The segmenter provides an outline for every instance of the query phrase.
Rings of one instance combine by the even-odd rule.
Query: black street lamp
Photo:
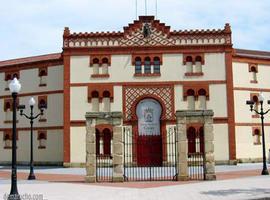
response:
[[[269,173],[267,167],[266,160],[265,143],[264,125],[264,115],[268,113],[270,110],[269,108],[266,112],[264,112],[263,107],[264,98],[261,92],[258,99],[260,103],[260,111],[253,108],[255,102],[251,100],[246,101],[246,104],[249,105],[250,105],[250,109],[251,113],[253,111],[257,114],[259,114],[261,119],[262,133],[262,141],[263,159],[263,169],[261,175],[269,175]],[[267,103],[270,104],[270,100],[268,100]]]
[[[47,105],[39,105],[40,113],[35,116],[33,114],[33,110],[35,103],[35,101],[33,97],[31,97],[28,103],[30,107],[30,114],[29,116],[23,113],[24,108],[25,110],[25,105],[22,105],[18,106],[18,109],[20,109],[20,114],[21,116],[25,116],[28,119],[30,119],[30,135],[31,133],[30,140],[30,172],[28,178],[28,180],[34,180],[36,179],[34,173],[34,169],[33,152],[33,125],[34,119],[35,119],[41,115],[43,115],[44,109],[48,108],[47,107]]]
[[[17,157],[16,153],[17,147],[17,140],[16,142],[17,137],[16,124],[17,120],[16,116],[17,102],[17,96],[21,89],[21,85],[17,79],[16,76],[11,82],[9,85],[9,88],[12,95],[13,101],[13,112],[12,131],[12,164],[11,183],[11,189],[10,194],[8,198],[8,200],[20,200],[20,196],[18,192],[17,185]]]

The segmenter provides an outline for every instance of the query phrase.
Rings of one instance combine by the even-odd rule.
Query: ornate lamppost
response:
[[[264,100],[264,98],[261,92],[258,99],[260,104],[260,109],[257,110],[253,108],[255,102],[251,100],[247,100],[246,103],[248,105],[250,105],[250,109],[251,113],[253,110],[256,114],[260,115],[261,120],[262,132],[262,141],[263,159],[263,169],[261,173],[261,175],[269,175],[269,174],[266,163],[266,159],[265,144],[264,124],[264,115],[266,115],[270,110],[270,109],[264,112],[263,106]],[[267,103],[270,104],[270,100],[268,100]]]
[[[35,116],[34,117],[33,110],[34,106],[36,102],[35,101],[33,97],[31,97],[28,103],[30,107],[30,114],[29,116],[23,113],[24,108],[25,110],[25,105],[21,105],[18,107],[20,110],[20,115],[25,117],[30,120],[30,155],[30,172],[28,178],[28,180],[34,180],[36,179],[34,173],[34,169],[33,152],[33,125],[34,119],[38,118],[39,116],[44,114],[44,109],[48,108],[47,107],[47,105],[45,104],[39,106],[40,112]]]
[[[17,104],[17,96],[21,89],[21,85],[17,79],[16,76],[11,82],[9,85],[9,87],[13,100],[13,112],[12,131],[12,164],[11,183],[11,189],[10,194],[8,198],[8,200],[20,200],[20,196],[18,192],[17,185],[17,157],[16,153],[17,147],[17,140],[16,142],[17,137],[16,125],[17,119],[16,114]]]

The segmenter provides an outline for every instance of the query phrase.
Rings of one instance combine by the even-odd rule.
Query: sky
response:
[[[4,60],[53,53],[62,51],[62,38],[64,27],[69,27],[72,32],[120,31],[122,31],[124,26],[136,19],[136,0],[7,0],[0,3],[0,60]],[[157,18],[167,25],[171,26],[171,30],[196,29],[222,29],[225,23],[231,23],[234,48],[238,48],[255,50],[270,51],[270,0],[157,0]],[[156,0],[147,0],[147,15],[156,15]],[[145,15],[145,0],[137,0],[137,15]]]

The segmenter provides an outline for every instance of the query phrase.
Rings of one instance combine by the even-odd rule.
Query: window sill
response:
[[[261,142],[257,143],[252,143],[255,145],[261,145]]]
[[[46,84],[39,84],[39,87],[46,87],[48,85]]]
[[[203,72],[187,72],[186,71],[185,76],[203,76],[204,75]]]
[[[142,74],[143,73],[139,74],[138,73],[136,74],[135,72],[134,77],[159,77],[162,75],[160,73],[156,73]]]
[[[38,146],[38,149],[46,149],[46,146]]]
[[[251,80],[250,83],[254,83],[255,84],[259,82],[255,80]]]
[[[11,149],[13,148],[10,146],[5,146],[4,149],[8,149],[6,150]]]
[[[47,119],[39,119],[39,122],[47,122]]]
[[[108,78],[111,76],[108,74],[93,74],[92,73],[91,78]]]
[[[13,120],[5,120],[4,122],[5,124],[9,124],[13,123]],[[20,122],[18,121],[17,119],[16,123]]]
[[[260,118],[260,117],[257,113],[256,115],[252,115],[252,118]]]

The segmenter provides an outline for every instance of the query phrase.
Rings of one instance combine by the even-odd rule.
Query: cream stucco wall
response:
[[[269,88],[270,82],[269,75],[268,75],[270,72],[270,65],[264,65],[258,64],[258,68],[257,79],[258,83],[254,84],[255,83],[250,83],[252,75],[249,71],[248,63],[245,63],[233,62],[233,71],[234,87],[238,87],[255,88]]]
[[[48,95],[47,96],[47,105],[48,107],[45,111],[45,113],[47,121],[45,122],[40,122],[37,118],[34,122],[34,127],[55,126],[62,126],[63,124],[63,94],[50,94]],[[11,128],[12,123],[3,123],[5,120],[4,103],[4,99],[0,99],[0,108],[2,111],[0,115],[0,123],[2,128]],[[17,127],[30,127],[29,120],[24,117],[19,115],[19,111],[17,114],[17,118],[18,122]],[[30,97],[29,96],[25,96],[23,97],[19,97],[19,104],[23,104],[27,107],[26,108],[24,112],[28,115],[30,114],[30,109],[28,105],[28,102]],[[33,96],[36,101],[36,105],[34,107],[34,114],[40,113],[39,112],[37,105],[38,98],[37,96]]]
[[[214,117],[227,117],[227,102],[226,85],[224,84],[214,84],[209,86],[209,100],[206,101],[206,105],[207,109],[210,109],[214,111]],[[175,112],[176,110],[180,110],[187,109],[188,108],[187,103],[188,102],[183,99],[183,86],[181,85],[175,85],[175,89],[174,87],[175,93]]]
[[[81,87],[71,87],[71,94],[70,99],[71,97],[71,105],[70,109],[71,113],[71,120],[85,120],[85,113],[87,112],[91,112],[92,110],[92,103],[88,103],[88,88],[83,86]],[[114,95],[113,102],[111,102],[111,111],[122,111],[122,86],[114,86],[113,91],[114,89]],[[102,102],[99,103],[100,111],[104,111],[102,109],[103,107]]]
[[[213,125],[214,131],[214,150],[215,160],[220,161],[228,161],[229,159],[229,148],[228,131],[228,125],[226,124],[215,124]]]
[[[101,82],[127,82],[164,81],[184,81],[182,80],[190,81],[194,80],[198,81],[209,80],[225,80],[225,60],[224,53],[205,53],[205,65],[203,65],[203,69],[204,75],[199,77],[187,77],[184,75],[186,71],[186,67],[182,64],[183,58],[183,54],[163,54],[163,63],[160,68],[161,73],[161,77],[134,77],[135,68],[131,63],[131,55],[111,55],[111,66],[109,66],[109,70],[110,78],[91,78],[91,74],[93,73],[93,67],[90,67],[90,56],[71,56],[71,66],[70,70],[71,74],[71,83],[78,83]]]
[[[20,78],[19,80],[22,86],[22,88],[20,92],[20,94],[29,93],[42,92],[59,90],[63,90],[63,66],[59,65],[61,66],[58,66],[48,67],[48,75],[46,78],[47,82],[47,86],[43,87],[39,87],[40,79],[39,75],[38,77],[39,70],[38,68],[30,69],[20,70]],[[5,73],[0,73],[0,90],[1,96],[4,95],[10,95],[10,91],[6,91],[5,89],[6,85],[5,77]]]
[[[86,141],[85,143],[86,137],[86,128],[84,127],[71,127],[70,132],[70,156],[71,154],[70,162],[73,163],[85,163],[86,155]]]
[[[51,163],[58,163],[63,162],[63,131],[61,130],[47,130],[47,134],[46,147],[45,149],[38,149],[39,143],[37,139],[37,131],[33,132],[33,142],[34,161],[36,162]],[[18,162],[29,162],[30,158],[30,131],[20,131],[18,132],[17,149],[17,158]],[[4,141],[0,139],[0,149],[1,151],[0,162],[11,162],[11,149],[4,149]],[[3,138],[3,132],[0,132],[0,138]]]
[[[262,145],[255,145],[253,144],[252,127],[248,126],[236,126],[236,155],[238,159],[245,159],[262,158]],[[265,132],[266,148],[266,152],[268,158],[268,149],[270,149],[270,127],[265,127]],[[261,140],[262,142],[262,137]]]
[[[252,118],[252,115],[256,114],[254,112],[250,112],[249,107],[250,106],[246,105],[246,100],[250,100],[250,93],[255,93],[251,91],[240,90],[236,90],[234,91],[235,107],[235,122],[238,123],[260,123],[260,118]],[[268,92],[264,92],[263,94],[265,98],[266,101],[269,99],[270,99],[270,93]],[[265,116],[265,121],[266,123],[270,122],[269,114]],[[269,105],[265,101],[264,106],[264,108],[265,110],[269,108]],[[259,92],[254,92],[257,93]]]

